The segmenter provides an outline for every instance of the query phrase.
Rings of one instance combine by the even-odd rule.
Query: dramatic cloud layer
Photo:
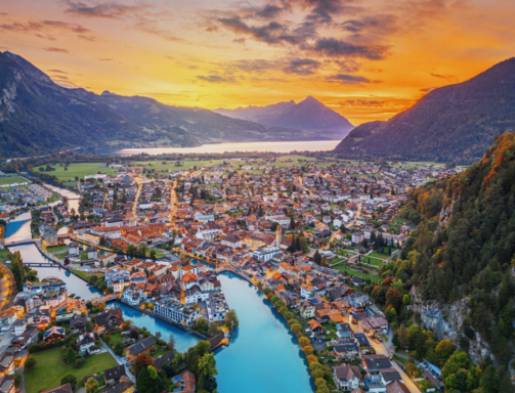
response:
[[[3,1],[0,19],[1,49],[18,53],[40,67],[59,83],[69,87],[82,86],[99,92],[106,90],[129,95],[150,95],[171,104],[213,108],[268,104],[313,95],[358,124],[364,121],[390,118],[435,87],[464,80],[515,53],[515,27],[512,16],[515,12],[514,0],[305,0],[46,0],[42,3],[31,0]]]

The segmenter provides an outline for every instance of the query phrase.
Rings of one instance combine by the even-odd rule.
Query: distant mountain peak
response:
[[[297,103],[292,100],[261,107],[254,106],[229,110],[225,109],[221,109],[217,110],[218,113],[235,118],[253,121],[269,126],[287,128],[313,132],[317,132],[315,135],[317,139],[339,139],[344,137],[352,127],[352,124],[344,117],[331,109],[312,96],[308,96]]]
[[[308,96],[301,101],[300,100],[299,104],[306,103],[316,103],[321,104],[321,102],[314,97],[312,96]]]

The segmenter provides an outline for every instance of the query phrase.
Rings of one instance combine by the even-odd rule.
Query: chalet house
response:
[[[392,368],[388,368],[390,369],[385,369],[380,371],[380,374],[382,382],[386,385],[396,381],[401,381],[401,377],[399,373],[394,369]]]
[[[120,309],[108,309],[94,317],[95,326],[95,330],[100,333],[102,333],[107,330],[108,331],[119,327],[123,322],[122,313]]]
[[[127,377],[123,377],[119,382],[113,385],[108,385],[99,391],[98,393],[133,393],[135,392],[135,388],[133,384],[129,381]]]
[[[130,363],[138,356],[142,354],[150,352],[150,351],[156,342],[154,337],[150,336],[143,339],[128,347],[127,352],[127,357]]]
[[[14,357],[10,354],[4,354],[0,361],[0,378],[6,376],[13,375],[15,370],[15,366]]]
[[[339,389],[348,392],[358,389],[361,381],[361,373],[358,367],[347,363],[343,363],[333,368],[333,376],[335,383]]]
[[[391,369],[392,365],[390,361],[386,356],[382,355],[364,355],[363,358],[363,366],[365,370],[366,370],[368,374],[378,374],[382,370]]]
[[[387,393],[409,393],[409,389],[406,386],[402,381],[394,381],[386,386]]]
[[[174,357],[174,353],[171,351],[165,353],[156,359],[154,359],[154,365],[157,369],[161,369],[165,366],[171,364],[172,361]]]
[[[104,371],[104,379],[107,384],[112,385],[119,383],[120,379],[124,376],[125,376],[125,370],[123,365],[119,365],[108,369]]]
[[[387,320],[383,317],[379,316],[375,316],[371,317],[368,317],[360,321],[360,324],[365,332],[373,332],[386,335],[388,332],[388,324]]]
[[[348,338],[344,338],[339,340],[333,347],[333,352],[337,358],[347,360],[351,360],[357,358],[359,355],[359,348],[353,339]]]
[[[58,341],[63,340],[65,336],[65,330],[63,327],[57,326],[52,326],[44,332],[43,336],[43,340],[47,343],[52,343]]]
[[[71,319],[69,323],[69,325],[72,330],[81,332],[85,330],[87,325],[88,320],[87,317],[79,315],[74,315]]]
[[[7,377],[1,378],[0,376],[0,392],[5,393],[16,393],[17,389],[16,388],[15,381],[13,377]]]
[[[315,306],[308,302],[303,302],[301,306],[300,307],[300,314],[303,319],[309,319],[314,317],[315,315]]]
[[[91,353],[92,349],[94,348],[96,343],[94,334],[92,333],[84,333],[79,336],[76,343],[79,348],[79,351],[81,355],[87,354]]]
[[[172,381],[177,388],[174,391],[174,393],[194,393],[196,385],[195,378],[194,374],[187,370],[172,378]]]

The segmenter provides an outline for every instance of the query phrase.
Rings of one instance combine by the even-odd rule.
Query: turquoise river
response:
[[[239,327],[229,346],[220,350],[216,353],[218,393],[308,393],[313,391],[305,362],[295,341],[285,325],[266,302],[261,294],[247,282],[233,275],[223,274],[219,278],[229,306],[235,310],[239,319]],[[189,334],[165,322],[160,321],[139,311],[119,303],[125,319],[130,320],[137,326],[146,328],[153,334],[160,333],[161,337],[167,341],[172,336],[179,351],[184,351],[196,343],[197,339]],[[88,300],[99,294],[76,276],[58,268],[37,268],[39,277],[57,276],[65,282],[70,293],[74,293]],[[32,262],[46,261],[34,245],[24,245],[10,248],[14,251],[20,251],[24,260]],[[9,230],[11,235],[20,228],[17,222]]]

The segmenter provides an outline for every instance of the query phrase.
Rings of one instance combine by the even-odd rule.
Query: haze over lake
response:
[[[316,140],[314,141],[288,141],[266,142],[242,142],[228,143],[206,144],[194,147],[166,147],[144,148],[137,148],[123,149],[119,151],[119,155],[124,156],[130,156],[144,153],[150,155],[173,154],[205,154],[239,152],[262,152],[285,153],[308,151],[328,151],[333,150],[340,141],[338,140]]]

